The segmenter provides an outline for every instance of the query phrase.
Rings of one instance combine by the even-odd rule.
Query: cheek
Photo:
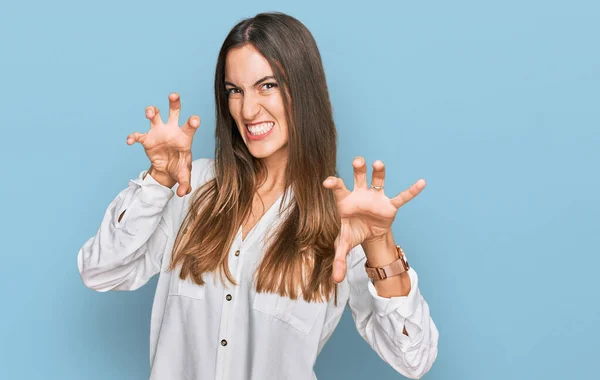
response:
[[[278,119],[280,124],[285,125],[286,121],[286,116],[285,107],[282,100],[281,96],[273,96],[268,99],[268,109],[271,114]]]
[[[281,131],[283,135],[285,140],[287,141],[288,137],[288,129],[286,113],[285,107],[282,100],[277,104],[277,112],[281,127]]]
[[[240,102],[236,99],[232,99],[234,100],[229,100],[228,107],[229,105],[229,111],[231,115],[236,122],[236,125],[239,121],[241,116],[241,111]]]
[[[238,110],[239,108],[237,104],[238,103],[235,99],[231,99],[228,101],[228,105],[230,113],[235,119],[238,114],[239,114]]]

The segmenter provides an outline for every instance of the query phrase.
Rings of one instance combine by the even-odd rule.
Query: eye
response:
[[[231,88],[227,88],[226,91],[225,90],[227,96],[238,95],[236,94],[241,94],[241,90],[237,88],[233,88],[233,87]]]
[[[264,83],[261,87],[266,90],[269,90],[277,87],[279,86],[275,83],[271,82],[267,83]]]

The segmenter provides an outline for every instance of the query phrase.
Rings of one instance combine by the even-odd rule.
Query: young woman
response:
[[[168,120],[164,123],[156,106],[145,109],[151,130],[127,136],[127,144],[141,143],[152,164],[111,202],[97,234],[86,242],[78,253],[78,267],[85,285],[98,291],[138,289],[158,272],[159,276],[151,319],[151,379],[314,379],[313,367],[317,356],[337,325],[348,303],[360,334],[387,363],[406,377],[419,378],[430,369],[437,355],[438,332],[430,316],[429,309],[418,288],[417,276],[390,232],[397,209],[417,195],[426,185],[422,179],[391,200],[384,193],[384,164],[376,160],[369,187],[365,160],[359,157],[354,160],[354,188],[351,193],[336,175],[336,134],[321,57],[311,33],[296,19],[280,13],[267,13],[239,22],[228,35],[218,57],[215,80],[216,136],[215,159],[191,159],[191,145],[201,119],[193,115],[179,128],[180,98],[171,93]]]

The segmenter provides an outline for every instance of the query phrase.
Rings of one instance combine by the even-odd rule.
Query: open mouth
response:
[[[262,123],[250,125],[246,125],[246,128],[250,135],[253,136],[257,137],[262,136],[267,134],[271,131],[274,126],[275,122],[262,122]]]

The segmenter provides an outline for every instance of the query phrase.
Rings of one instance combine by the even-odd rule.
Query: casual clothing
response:
[[[410,268],[411,291],[408,296],[385,298],[378,296],[364,269],[365,255],[360,245],[353,248],[348,257],[347,276],[339,285],[338,304],[334,306],[333,296],[329,302],[309,303],[302,299],[292,300],[275,294],[255,293],[252,276],[264,254],[264,238],[283,217],[278,210],[284,196],[279,197],[242,242],[241,226],[229,251],[229,268],[239,285],[223,285],[217,273],[204,273],[205,285],[200,286],[178,277],[179,271],[167,272],[174,241],[189,206],[189,194],[182,198],[175,194],[177,184],[172,189],[161,185],[144,171],[110,203],[96,235],[85,242],[78,254],[78,267],[85,285],[100,292],[112,290],[134,290],[144,285],[154,274],[159,274],[151,318],[150,347],[151,380],[208,379],[244,380],[284,379],[297,380],[316,379],[313,369],[317,356],[337,326],[346,304],[350,307],[358,332],[386,362],[404,376],[417,379],[430,369],[437,355],[438,330],[431,318],[428,305],[419,291],[417,273]],[[214,159],[196,159],[192,165],[192,189],[197,189],[214,176]],[[126,210],[120,223],[117,218]],[[402,333],[405,326],[408,336]]]

